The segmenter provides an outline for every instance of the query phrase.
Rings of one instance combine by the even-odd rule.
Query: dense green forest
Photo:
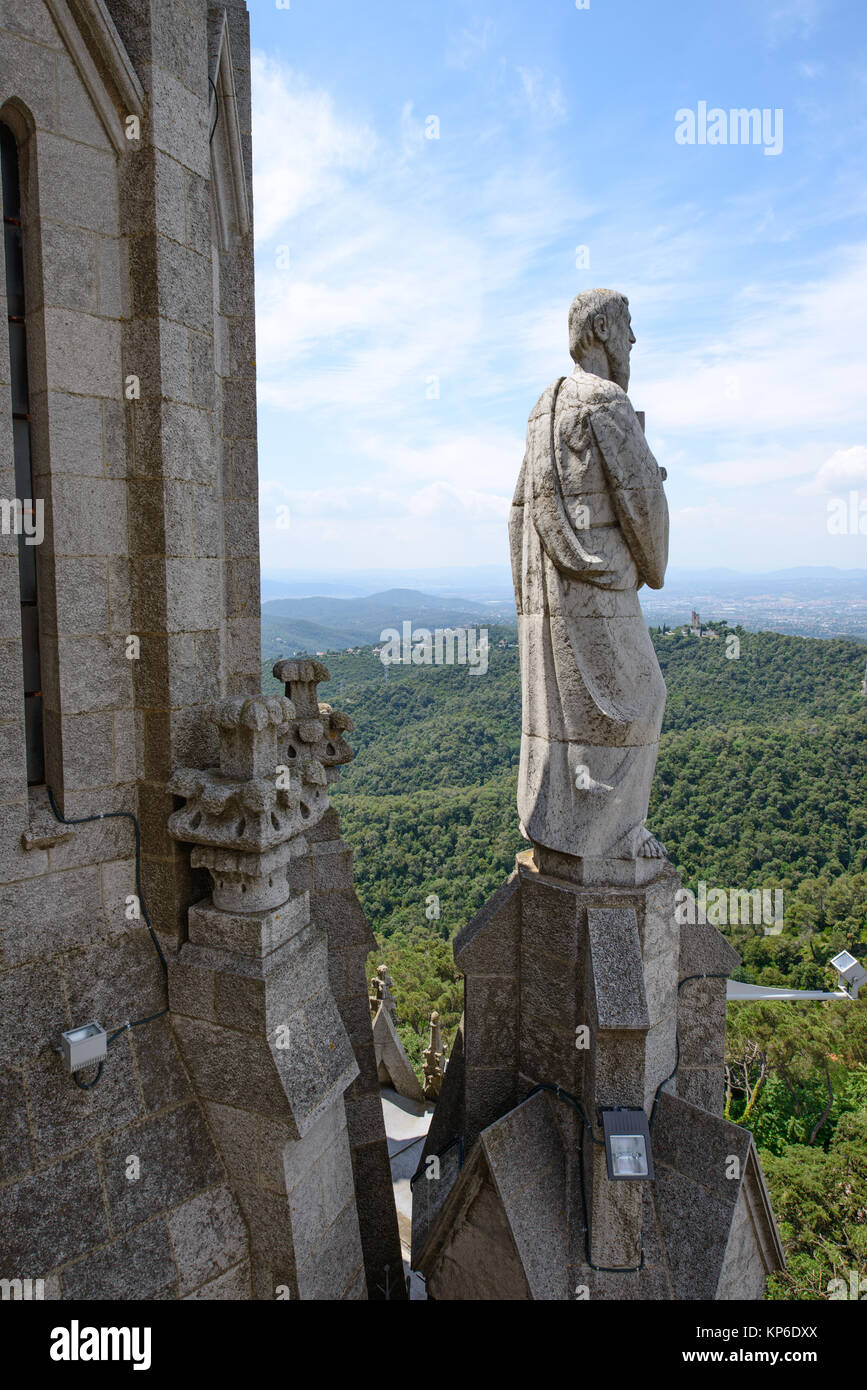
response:
[[[843,947],[867,959],[867,701],[862,694],[864,643],[757,633],[712,622],[717,640],[651,630],[667,685],[668,701],[648,819],[688,886],[783,889],[783,923],[779,933],[765,936],[762,926],[722,927],[742,956],[741,980],[803,988],[837,988],[828,960]],[[413,1064],[420,1068],[430,1010],[438,1008],[449,1041],[460,1019],[462,991],[449,942],[513,869],[515,852],[526,846],[518,830],[515,797],[520,741],[520,681],[515,629],[490,627],[489,670],[482,676],[465,667],[383,666],[371,649],[327,654],[332,681],[319,695],[353,716],[356,757],[333,794],[346,838],[355,850],[356,885],[396,984],[402,1037]],[[789,1271],[771,1282],[770,1298],[826,1298],[829,1281],[866,1266],[867,1233],[867,1003],[729,1004],[727,1115],[755,1131],[787,1251]]]

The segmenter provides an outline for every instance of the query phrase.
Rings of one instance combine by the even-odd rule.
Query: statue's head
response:
[[[624,294],[601,288],[582,292],[572,302],[569,313],[569,330],[570,352],[573,361],[598,375],[603,356],[607,365],[606,375],[624,390],[628,389],[630,373],[630,354],[635,338],[632,332],[628,301]]]

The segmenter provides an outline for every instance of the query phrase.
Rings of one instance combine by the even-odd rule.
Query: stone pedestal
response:
[[[726,976],[739,959],[713,926],[680,927],[677,912],[678,877],[666,859],[596,863],[528,851],[518,856],[515,874],[455,940],[455,961],[465,978],[465,1017],[422,1158],[440,1154],[440,1175],[414,1184],[413,1264],[427,1276],[429,1297],[573,1297],[576,1286],[592,1297],[686,1298],[687,1277],[674,1268],[685,1246],[674,1209],[697,1180],[692,1236],[697,1251],[716,1241],[709,1286],[757,1288],[783,1258],[749,1133],[686,1102],[721,1098]],[[646,1111],[657,1172],[653,1181],[615,1181],[608,1176],[601,1113],[622,1106]],[[484,1243],[499,1226],[512,1254],[502,1261],[502,1279],[481,1270]],[[726,1180],[718,1151],[742,1154],[737,1179]],[[736,1217],[739,1232],[748,1224],[762,1235],[754,1242],[728,1241]],[[687,1134],[694,1146],[688,1157],[679,1146]],[[722,976],[684,984],[691,975]]]
[[[304,880],[311,851],[302,830],[317,823],[328,809],[324,771],[312,756],[299,761],[298,773],[287,773],[287,746],[302,743],[295,706],[286,698],[238,697],[218,702],[209,713],[220,734],[220,770],[178,770],[170,789],[188,800],[168,820],[173,837],[194,843],[192,864],[207,868],[213,882],[212,895],[189,910],[188,937],[170,971],[170,1003],[176,1035],[196,1092],[201,1099],[249,1229],[253,1293],[255,1298],[365,1298],[366,1284],[344,1098],[360,1070],[330,986],[327,933],[311,911],[311,893]]]
[[[306,892],[274,910],[234,916],[216,909],[210,899],[190,909],[190,937],[170,971],[170,999],[176,1036],[197,1094],[202,1100],[249,1229],[255,1298],[337,1298],[366,1296],[343,1096],[358,1074],[358,1066],[329,986],[325,932],[312,920]]]

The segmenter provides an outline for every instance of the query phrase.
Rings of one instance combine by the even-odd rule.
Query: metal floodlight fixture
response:
[[[71,1073],[105,1060],[107,1048],[107,1031],[96,1021],[87,1024],[62,1033],[60,1050],[66,1067]]]
[[[834,968],[844,988],[848,988],[853,998],[857,999],[860,987],[867,982],[867,972],[857,959],[844,949],[830,961],[830,965]]]
[[[654,1175],[648,1119],[642,1108],[624,1108],[602,1109],[601,1116],[603,1125],[608,1175],[610,1180],[653,1180]]]

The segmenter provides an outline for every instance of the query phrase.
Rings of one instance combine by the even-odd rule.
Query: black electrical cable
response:
[[[454,1147],[458,1146],[458,1171],[463,1167],[464,1159],[463,1136],[455,1136],[432,1155],[426,1155],[410,1180],[410,1189],[423,1174],[424,1165],[430,1157],[442,1157]]]
[[[590,1232],[583,1172],[583,1130],[579,1142],[579,1170],[584,1226],[586,1263],[594,1272],[615,1273],[637,1272],[644,1268],[645,1255],[642,1232],[640,1264],[633,1267],[602,1267],[594,1265],[590,1257]],[[581,1104],[576,1097],[559,1086],[548,1083],[539,1083],[530,1090],[520,1103],[524,1102],[539,1092],[551,1093],[576,1111],[588,1132],[593,1143],[604,1147],[604,1139],[596,1138]],[[457,1144],[459,1151],[459,1170],[463,1165],[463,1141],[461,1136],[455,1136],[434,1155],[440,1157]],[[423,1174],[425,1158],[410,1180],[410,1189]]]
[[[641,1238],[641,1255],[639,1264],[631,1267],[609,1267],[595,1266],[590,1257],[590,1229],[583,1170],[583,1131],[579,1131],[579,1172],[584,1230],[586,1263],[594,1272],[609,1273],[631,1273],[641,1271],[645,1265],[645,1254],[643,1232]],[[604,1147],[604,1139],[599,1139],[594,1135],[592,1126],[577,1098],[558,1085],[547,1083],[539,1083],[530,1090],[520,1103],[524,1102],[539,1092],[549,1093],[573,1108],[579,1116],[593,1143]],[[659,1098],[663,1088],[678,1074],[681,1058],[679,1032],[676,1028],[676,1059],[674,1069],[656,1089],[648,1127],[652,1129],[656,1116]],[[729,979],[728,973],[701,973],[685,977],[678,983],[678,994],[685,983],[700,979]],[[463,1166],[463,1140],[458,1136],[447,1143],[435,1156],[441,1156],[457,1143],[459,1146],[459,1168]],[[421,1164],[410,1180],[410,1188],[422,1175],[423,1167]]]
[[[681,1060],[681,1052],[678,1029],[676,1029],[676,1057],[674,1069],[658,1086],[655,1093],[649,1121],[649,1129],[652,1130],[656,1117],[660,1095],[664,1087],[675,1078],[678,1072]],[[691,981],[705,979],[728,979],[729,975],[725,973],[701,973],[684,977],[678,984],[678,995],[684,984]]]
[[[600,1267],[593,1264],[590,1258],[590,1232],[583,1172],[583,1133],[579,1141],[580,1180],[585,1232],[585,1252],[587,1264],[596,1272],[637,1272],[643,1269],[645,1261],[644,1243],[642,1235],[640,1264],[633,1267]],[[604,1144],[604,1140],[597,1139],[579,1102],[560,1087],[547,1084],[540,1084],[533,1088],[525,1099],[540,1091],[548,1091],[573,1107],[581,1118],[594,1143]],[[681,1058],[679,1032],[676,1028],[676,1059],[674,1069],[656,1089],[648,1127],[652,1129],[657,1113],[659,1098],[663,1088],[678,1074]],[[685,977],[678,983],[678,993],[687,982],[699,979],[728,979],[728,973],[702,973]]]
[[[585,1114],[580,1102],[571,1094],[558,1085],[554,1085],[547,1083],[539,1083],[528,1092],[521,1103],[529,1099],[538,1092],[547,1092],[553,1094],[559,1099],[570,1105],[580,1116],[593,1142],[599,1145],[604,1145],[604,1139],[598,1139],[593,1133],[592,1127]]]
[[[595,1272],[612,1273],[627,1273],[638,1272],[644,1268],[645,1258],[643,1231],[641,1237],[641,1252],[639,1265],[629,1267],[604,1267],[595,1265],[590,1256],[590,1227],[585,1188],[583,1164],[583,1131],[579,1131],[578,1157],[585,1244],[585,1259],[588,1267]],[[539,1092],[551,1093],[558,1099],[569,1105],[577,1112],[593,1143],[604,1147],[604,1139],[598,1139],[593,1133],[592,1127],[579,1101],[560,1086],[547,1083],[538,1083],[523,1099],[527,1100]]]
[[[104,1062],[100,1061],[98,1064],[96,1074],[92,1081],[88,1082],[81,1081],[77,1073],[72,1073],[74,1082],[81,1090],[88,1090],[93,1088],[101,1078]]]
[[[141,840],[139,823],[135,815],[129,811],[107,812],[79,818],[67,818],[59,812],[50,787],[46,787],[51,810],[58,822],[65,825],[80,825],[115,818],[127,819],[132,823],[135,837],[135,873],[136,891],[140,910],[163,970],[167,989],[168,965],[149,918],[143,896],[141,884]],[[123,1032],[163,1017],[169,1012],[168,999],[165,1008],[149,1016],[126,1022],[108,1036],[106,1047],[110,1047]],[[89,1082],[81,1081],[77,1073],[72,1073],[74,1083],[82,1090],[92,1089],[101,1078],[104,1063],[100,1060],[94,1079]]]
[[[219,118],[220,112],[220,106],[218,92],[213,80],[209,77],[208,81],[214,95],[215,107],[215,113],[213,123],[209,135],[209,145],[212,141]]]
[[[132,812],[125,811],[113,812],[103,812],[82,818],[66,818],[59,812],[51,789],[46,787],[52,813],[59,822],[66,825],[77,825],[95,822],[113,818],[127,818],[133,825],[135,840],[136,885],[137,895],[142,914],[164,972],[167,976],[168,970],[167,962],[151,925],[141,889],[141,843],[140,830],[137,818]]]
[[[390,1164],[398,1156],[404,1153],[419,1143],[423,1143],[426,1137],[424,1134],[420,1134],[406,1144],[389,1155]]]

